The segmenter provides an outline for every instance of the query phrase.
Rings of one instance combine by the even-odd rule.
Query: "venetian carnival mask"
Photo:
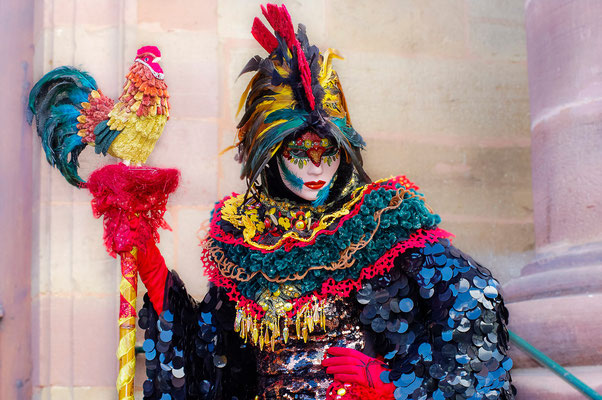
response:
[[[339,148],[327,138],[322,138],[315,133],[309,131],[288,142],[278,160],[278,169],[285,186],[296,195],[305,200],[312,201],[316,205],[323,204],[327,197],[333,180],[340,164],[340,155]]]

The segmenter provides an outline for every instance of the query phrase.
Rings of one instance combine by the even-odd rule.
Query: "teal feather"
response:
[[[362,137],[359,134],[348,122],[347,118],[332,118],[331,120],[339,129],[344,135],[348,139],[352,146],[359,148],[365,148],[366,144]]]
[[[29,98],[29,109],[28,122],[32,122],[34,115],[36,120],[36,129],[49,164],[56,167],[70,184],[78,187],[86,182],[78,175],[78,156],[86,145],[78,135],[77,118],[80,114],[81,103],[88,101],[89,92],[98,88],[95,81],[89,74],[72,67],[65,66],[54,69],[42,77],[31,90]]]
[[[307,122],[301,118],[297,118],[278,125],[271,128],[263,134],[261,138],[257,142],[249,160],[243,164],[242,176],[250,176],[250,182],[254,182],[259,176],[261,172],[272,156],[272,152],[276,145],[283,141],[287,137],[298,131]]]
[[[288,182],[295,188],[299,190],[303,189],[304,182],[302,179],[292,173],[288,167],[286,165],[282,157],[278,157],[278,162],[280,169],[284,175],[284,179]]]
[[[325,204],[326,201],[330,192],[330,190],[332,179],[331,181],[318,191],[317,198],[312,202],[312,206],[315,207],[321,206],[321,205]]]
[[[279,120],[285,120],[290,121],[297,118],[300,118],[306,121],[309,115],[306,111],[300,109],[282,108],[284,109],[277,110],[270,113],[265,119],[265,123],[270,124]]]
[[[95,139],[95,154],[101,154],[106,155],[110,146],[115,139],[121,132],[117,130],[110,130],[108,124],[108,120],[100,122],[94,129]]]

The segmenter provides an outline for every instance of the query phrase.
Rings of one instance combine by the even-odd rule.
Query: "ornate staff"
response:
[[[127,75],[122,93],[116,102],[102,93],[90,75],[73,67],[64,66],[57,68],[43,76],[32,89],[29,98],[29,122],[36,118],[36,129],[49,163],[57,168],[69,183],[80,188],[88,187],[94,197],[92,204],[95,217],[104,216],[104,238],[110,255],[120,254],[122,277],[120,288],[120,340],[117,353],[120,363],[117,385],[120,399],[133,399],[133,379],[135,368],[135,308],[137,285],[136,257],[138,249],[142,249],[150,238],[158,240],[157,227],[169,228],[163,219],[168,196],[177,188],[179,171],[136,167],[129,167],[130,163],[139,165],[146,162],[169,117],[169,96],[160,64],[161,53],[156,46],[145,46],[139,49]],[[127,164],[111,165],[95,171],[87,184],[78,174],[78,157],[88,144],[93,145],[97,154],[110,154],[123,160]]]

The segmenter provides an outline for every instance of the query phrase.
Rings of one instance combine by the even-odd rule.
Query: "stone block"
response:
[[[143,25],[138,28],[137,39],[139,44],[154,44],[160,48],[162,55],[161,65],[165,73],[165,80],[170,94],[171,114],[172,118],[216,118],[218,114],[218,94],[219,64],[217,56],[218,38],[214,33],[206,32],[192,32],[174,31],[166,32],[153,30],[151,26]]]
[[[415,2],[409,1],[388,0],[376,3],[366,2],[337,0],[326,2],[327,14],[326,26],[327,31],[325,47],[337,48],[345,55],[352,51],[357,52],[367,52],[366,58],[374,64],[379,64],[381,54],[401,53],[410,55],[423,54],[451,57],[461,57],[467,54],[465,27],[467,23],[464,3],[441,0]]]
[[[602,327],[602,320],[596,317],[602,313],[601,293],[551,297],[515,302],[507,304],[511,317],[509,326],[511,330],[558,363],[564,366],[599,365],[602,354],[602,348],[598,345],[600,336],[591,332],[599,332]],[[537,362],[524,353],[512,348],[512,354],[516,368],[529,368],[538,366]]]
[[[161,28],[166,31],[177,30],[197,31],[201,30],[210,31],[214,31],[217,27],[216,11],[217,7],[217,0],[201,1],[194,1],[180,0],[172,1],[168,3],[160,0],[138,0],[138,10],[137,15],[139,24],[148,23],[158,23]]]
[[[72,249],[72,269],[71,273],[72,283],[72,291],[86,295],[93,294],[100,294],[118,296],[118,288],[120,273],[119,259],[115,259],[108,254],[103,239],[103,219],[96,220],[93,216],[91,207],[86,204],[74,204],[72,208],[73,216],[73,234],[72,243],[58,243]]]
[[[119,22],[119,17],[120,5],[122,2],[114,0],[97,1],[91,0],[52,0],[52,7],[53,11],[52,18],[52,26],[57,27],[61,27],[75,25],[86,25],[94,27],[116,26]]]
[[[72,346],[73,370],[73,386],[111,386],[115,384],[118,368],[118,363],[115,353],[117,348],[119,335],[117,323],[119,295],[105,295],[101,296],[76,296],[73,301],[73,331]]]
[[[470,221],[469,219],[457,218],[448,218],[447,221],[443,215],[443,221],[440,227],[456,235],[454,242],[459,248],[470,254],[478,252],[481,254],[487,254],[487,252],[498,255],[511,255],[527,253],[532,251],[534,247],[533,232],[533,223],[499,223],[495,220],[480,220]]]
[[[468,14],[471,18],[476,18],[500,20],[519,25],[524,24],[524,18],[525,0],[491,0],[487,1],[475,0],[468,0],[467,4]]]
[[[200,260],[201,254],[200,240],[204,238],[209,228],[209,214],[212,208],[208,207],[201,207],[199,208],[180,208],[178,214],[177,268],[177,272],[185,283],[190,294],[200,300],[207,289],[207,280],[203,273],[202,265]]]
[[[252,72],[239,76],[243,68],[251,58],[257,55],[266,56],[265,52],[260,48],[254,46],[248,47],[241,44],[226,44],[221,47],[227,58],[228,62],[225,70],[227,73],[224,84],[226,90],[222,95],[224,98],[222,103],[227,105],[228,109],[224,111],[225,118],[224,122],[226,128],[224,138],[224,142],[225,146],[233,144],[236,133],[236,127],[244,112],[244,106],[239,115],[236,114],[242,94],[253,76]]]
[[[469,38],[471,56],[479,58],[488,58],[506,60],[513,62],[526,63],[526,48],[524,24],[517,25],[513,24],[509,25],[487,21],[483,21],[473,20],[469,25]]]
[[[246,183],[240,179],[241,165],[232,158],[236,151],[237,150],[233,150],[219,157],[219,169],[218,192],[218,200],[233,193],[244,193],[247,188]]]
[[[53,293],[69,294],[73,290],[72,273],[73,264],[72,258],[74,241],[73,232],[73,210],[71,204],[54,204],[49,206],[49,228],[50,244],[49,248],[50,252],[49,258],[50,262],[49,266],[50,270],[49,290]]]
[[[46,363],[44,367],[48,371],[39,371],[42,373],[47,373],[49,385],[69,386],[73,385],[73,345],[76,334],[73,324],[73,298],[70,296],[46,296],[41,300],[48,303],[47,307],[49,311],[47,330],[41,332],[41,343],[43,343],[43,353]]]
[[[73,387],[73,400],[104,400],[113,398],[117,396],[115,387],[114,386],[114,381],[113,384],[105,386],[94,385],[87,387]],[[57,397],[57,400],[62,399]]]
[[[38,223],[38,230],[37,253],[33,252],[32,279],[32,290],[31,294],[33,298],[41,293],[49,292],[51,287],[50,272],[51,272],[50,265],[52,240],[50,235],[51,229],[51,208],[48,201],[41,197],[39,208],[39,215],[37,219],[34,219],[33,223]],[[43,187],[48,185],[41,184]]]
[[[260,0],[223,0],[218,2],[217,10],[218,22],[218,33],[220,37],[225,38],[248,39],[252,37],[250,33],[254,17],[259,17],[268,27],[269,25],[263,17],[259,6],[266,3]],[[321,44],[325,35],[325,27],[328,22],[325,11],[327,3],[323,0],[310,0],[302,2],[288,3],[287,8],[292,18],[293,24],[296,28],[299,23],[306,25],[309,39],[312,44]]]
[[[32,308],[31,312],[32,318],[32,324],[31,326],[32,332],[39,332],[39,335],[32,335],[32,350],[31,348],[33,370],[31,374],[32,380],[40,386],[45,386],[50,384],[50,368],[48,368],[48,362],[50,358],[50,349],[48,345],[50,340],[50,295],[32,295]]]
[[[559,7],[556,2],[535,0],[526,2],[525,11],[525,18],[527,29],[527,43],[529,47],[529,85],[531,100],[531,111],[533,123],[548,114],[557,112],[573,105],[577,105],[594,100],[599,100],[602,96],[602,82],[600,70],[601,60],[600,52],[591,50],[602,46],[602,28],[599,22],[602,15],[602,3],[595,1],[577,1],[564,3]]]
[[[530,188],[531,184],[530,174],[524,172],[530,170],[530,162],[529,149],[520,147],[497,148],[477,147],[464,144],[455,146],[417,143],[404,141],[402,134],[391,137],[368,140],[368,148],[364,156],[366,170],[373,180],[398,175],[405,175],[419,186],[426,197],[427,202],[439,213],[448,214],[466,215],[514,220],[529,221],[532,216],[532,209]]]
[[[541,399],[552,400],[582,400],[585,396],[570,384],[548,369],[542,368],[521,368],[512,370],[513,383],[517,389],[517,400]],[[569,367],[568,371],[598,393],[602,392],[602,380],[600,372],[600,365],[590,366]]]
[[[178,120],[169,120],[169,131],[166,130],[158,142],[153,152],[147,161],[147,165],[170,168],[179,168],[181,172],[181,178],[179,188],[170,198],[170,205],[206,205],[211,204],[216,200],[217,186],[216,178],[218,153],[217,142],[217,126],[215,122],[208,121]]]
[[[121,37],[120,29],[116,26],[98,28],[78,25],[73,28],[75,36],[75,42],[72,54],[72,61],[65,64],[75,66],[87,72],[93,77],[104,94],[114,99],[118,97],[125,82],[125,77],[129,68],[132,64],[135,56],[135,52],[126,56],[126,60],[124,60],[118,44]]]
[[[63,386],[39,387],[34,389],[33,400],[64,400],[68,399],[73,400],[104,400],[114,398],[117,396],[115,387],[112,385],[108,387],[95,386],[91,387],[71,387]]]
[[[356,130],[367,137],[400,129],[418,136],[424,136],[442,133],[468,137],[472,140],[479,138],[515,137],[524,135],[529,129],[527,78],[525,65],[517,64],[475,61],[470,63],[463,60],[450,60],[415,58],[411,59],[397,56],[382,55],[376,63],[370,53],[348,53],[346,60],[336,64],[348,103],[350,114]]]

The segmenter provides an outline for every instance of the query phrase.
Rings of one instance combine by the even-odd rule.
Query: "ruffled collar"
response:
[[[267,198],[257,203],[243,204],[244,196],[235,194],[217,203],[212,215],[210,232],[203,242],[202,259],[206,274],[212,283],[225,288],[230,299],[237,303],[237,322],[235,328],[255,342],[262,334],[286,338],[283,328],[298,321],[302,334],[303,328],[311,330],[321,319],[321,308],[326,298],[333,295],[345,297],[360,287],[362,281],[386,272],[392,267],[392,259],[408,248],[421,247],[442,237],[450,237],[448,233],[437,228],[440,218],[430,210],[416,186],[404,177],[400,176],[359,187],[352,192],[347,200],[337,209],[302,209],[284,204],[273,204]],[[266,218],[273,222],[271,210],[278,209],[277,228],[266,223]],[[301,220],[306,226],[296,225]]]
[[[403,176],[380,180],[364,186],[351,185],[343,195],[344,200],[337,203],[337,207],[327,206],[314,207],[308,204],[298,204],[275,198],[268,197],[263,193],[258,201],[252,198],[245,201],[244,194],[234,194],[217,203],[212,214],[209,237],[221,242],[241,245],[264,252],[271,252],[282,247],[288,250],[294,247],[300,247],[312,244],[319,235],[334,233],[343,222],[357,214],[366,195],[379,189],[394,190],[402,187],[407,191],[417,191],[419,188]]]

